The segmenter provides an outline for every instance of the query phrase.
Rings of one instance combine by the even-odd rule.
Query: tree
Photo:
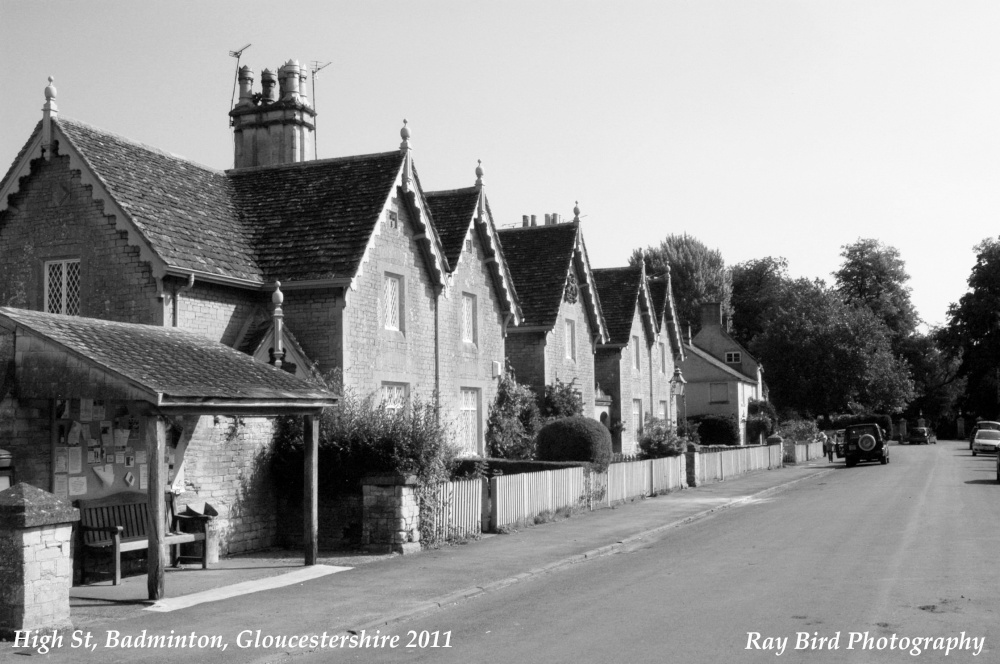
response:
[[[769,318],[773,315],[782,292],[786,284],[790,279],[787,272],[787,260],[782,257],[766,257],[761,259],[752,259],[736,265],[731,269],[732,291],[732,328],[731,333],[738,342],[748,347],[754,338],[763,331]]]
[[[875,239],[859,239],[855,243],[843,246],[841,255],[844,261],[840,269],[834,273],[837,289],[847,304],[866,307],[887,326],[891,334],[894,349],[899,350],[900,341],[913,333],[918,322],[918,317],[910,299],[910,289],[905,283],[910,279],[898,250]]]
[[[645,252],[641,249],[635,249],[628,263],[633,266],[640,265],[644,258],[648,275],[661,275],[670,272],[674,296],[681,325],[691,325],[695,333],[700,327],[700,304],[714,302],[721,302],[723,315],[728,319],[731,315],[731,286],[730,277],[721,254],[718,250],[711,249],[695,238],[686,234],[680,235],[667,235],[658,247],[649,247]]]
[[[847,306],[837,293],[819,280],[798,279],[787,281],[763,330],[753,340],[750,349],[763,364],[771,398],[778,408],[816,415],[865,410],[898,413],[913,396],[913,386],[905,363],[893,353],[886,326],[867,309]]]
[[[940,337],[946,351],[960,362],[959,374],[967,380],[965,395],[961,400],[963,409],[972,414],[989,419],[1000,413],[1000,239],[988,238],[976,246],[976,262],[968,279],[969,291],[948,308],[949,322]]]

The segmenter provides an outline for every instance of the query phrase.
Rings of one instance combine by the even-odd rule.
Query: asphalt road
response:
[[[713,662],[816,661],[821,662],[996,661],[1000,650],[1000,559],[1000,521],[995,513],[1000,503],[994,456],[971,456],[967,443],[943,441],[931,446],[893,446],[889,465],[866,464],[850,469],[836,462],[836,471],[777,494],[684,527],[628,551],[558,570],[537,580],[468,600],[414,621],[396,624],[379,634],[399,637],[398,648],[299,655],[292,661],[435,662]],[[419,645],[423,633],[428,647],[405,648],[409,641]],[[801,640],[800,636],[829,638],[827,642]],[[431,647],[436,631],[438,648]]]

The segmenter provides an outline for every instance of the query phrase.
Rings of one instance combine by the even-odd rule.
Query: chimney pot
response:
[[[532,227],[536,226],[537,218],[537,216],[535,215],[531,215],[531,225]]]
[[[262,92],[262,103],[267,104],[277,101],[277,92],[276,88],[277,82],[277,77],[274,72],[265,68],[262,72],[261,76]]]
[[[530,219],[528,215],[522,215],[522,227],[529,227],[530,225]]]

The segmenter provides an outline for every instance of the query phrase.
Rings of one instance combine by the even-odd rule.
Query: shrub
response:
[[[579,415],[554,420],[547,424],[539,431],[537,439],[537,455],[539,459],[551,461],[583,461],[593,463],[596,470],[603,471],[610,462],[612,454],[612,443],[610,431],[596,420]]]
[[[562,418],[583,415],[584,407],[581,393],[575,386],[575,378],[568,384],[558,379],[552,384],[546,386],[541,409],[541,415],[545,418]]]
[[[698,431],[701,445],[721,445],[728,446],[739,445],[740,439],[740,430],[735,416],[708,415],[700,418]]]
[[[751,416],[757,416],[759,415],[766,416],[774,422],[778,422],[778,418],[776,410],[774,406],[771,402],[764,400],[751,398],[748,402],[748,414]]]
[[[781,436],[784,441],[805,442],[811,441],[819,432],[815,421],[808,419],[797,419],[784,422],[779,426],[777,433]]]
[[[698,445],[701,443],[701,439],[699,431],[700,427],[699,422],[691,419],[683,419],[678,421],[677,428],[678,435],[688,440],[690,444]]]
[[[766,438],[775,432],[775,424],[773,420],[765,415],[748,415],[746,423],[746,434],[748,444],[759,444],[761,437]]]
[[[449,479],[456,454],[447,427],[439,421],[437,406],[415,398],[407,409],[392,412],[375,403],[374,394],[361,400],[345,390],[337,407],[324,409],[320,417],[319,462],[320,487],[325,495],[358,492],[361,478],[366,475],[382,473],[415,474],[422,484],[428,485]],[[273,476],[282,492],[294,501],[301,500],[303,485],[303,467],[304,455],[301,418],[290,417],[277,420],[272,464]]]
[[[509,368],[500,379],[495,400],[489,411],[485,438],[488,453],[491,457],[511,459],[531,459],[534,455],[534,440],[541,423],[535,395],[530,388],[516,382],[514,374]]]
[[[683,454],[687,449],[688,439],[677,435],[672,424],[660,419],[648,419],[639,440],[640,458],[647,459],[677,456]]]
[[[453,473],[455,478],[490,477],[500,475],[511,475],[534,472],[547,471],[586,466],[586,462],[570,461],[547,461],[486,458],[487,459],[461,459],[457,461]]]

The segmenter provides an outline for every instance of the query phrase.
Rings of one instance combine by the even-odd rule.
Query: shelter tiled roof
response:
[[[394,191],[393,187],[401,169],[404,157],[400,150],[369,155],[339,158],[270,167],[234,170],[227,173],[234,191],[234,198],[238,213],[252,239],[264,279],[268,281],[353,278],[361,262],[382,210]]]
[[[60,116],[54,122],[158,255],[170,266],[258,282],[262,277],[249,236],[237,215],[229,182],[225,174],[121,137]]]
[[[461,255],[464,241],[471,223],[476,214],[481,191],[475,187],[469,188],[445,191],[426,192],[425,197],[433,215],[434,223],[439,233],[446,258],[452,268],[456,266]]]
[[[573,222],[546,226],[507,228],[497,230],[520,302],[524,326],[552,328],[556,322],[568,274],[572,264],[577,241],[578,223]]]
[[[116,374],[147,390],[176,399],[277,400],[303,399],[316,400],[332,400],[336,397],[325,390],[272,366],[254,361],[250,356],[182,329],[131,324],[0,307],[0,324],[5,319],[61,346],[80,357]]]

